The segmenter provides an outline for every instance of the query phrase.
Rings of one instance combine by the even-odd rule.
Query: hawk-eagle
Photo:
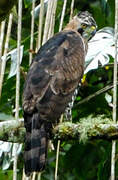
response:
[[[24,122],[26,130],[25,153],[24,152],[25,166],[25,173],[29,176],[32,172],[36,172],[41,171],[45,168],[49,135],[52,128],[52,125],[58,122],[61,115],[65,110],[69,102],[70,102],[75,89],[76,89],[81,80],[83,74],[85,57],[87,52],[87,43],[90,38],[95,34],[97,25],[93,17],[89,12],[85,11],[86,12],[81,12],[72,19],[67,25],[64,30],[56,34],[43,45],[39,50],[36,56],[33,60],[30,67],[24,87],[23,100]]]

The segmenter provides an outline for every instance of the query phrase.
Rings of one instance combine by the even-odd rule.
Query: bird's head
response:
[[[97,25],[94,19],[91,14],[87,11],[83,12],[80,12],[76,17],[78,20],[78,27],[77,31],[81,34],[83,38],[88,40],[92,38],[95,34],[96,33]]]
[[[74,17],[66,27],[65,29],[69,29],[69,28],[79,32],[84,39],[88,41],[89,40],[95,35],[97,27],[97,25],[94,19],[90,13],[87,11],[83,11],[85,12],[79,12],[79,14]]]

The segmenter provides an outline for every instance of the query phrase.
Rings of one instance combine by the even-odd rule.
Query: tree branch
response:
[[[14,142],[14,143],[18,142],[20,143],[24,142],[25,129],[24,128],[24,123],[23,119],[21,119],[17,121],[15,120],[10,120],[8,121],[0,122],[0,140],[10,142]]]
[[[107,119],[104,119],[103,116],[100,116],[96,118],[90,116],[85,120],[83,120],[76,124],[75,123],[67,122],[61,123],[54,128],[52,132],[53,136],[51,137],[54,139],[68,140],[73,139],[79,140],[84,142],[88,140],[95,139],[102,139],[107,140],[118,139],[118,123],[114,124],[114,123]],[[2,122],[0,124],[0,140],[10,142],[14,142],[14,143],[18,142],[19,143],[23,143],[25,138],[25,132],[23,119],[21,119],[18,121],[13,120]]]
[[[87,102],[93,98],[103,93],[108,91],[109,90],[113,88],[113,84],[109,84],[111,85],[108,85],[105,87],[97,91],[93,94],[92,94],[80,101],[76,104],[73,106],[76,107],[86,102]],[[118,86],[118,81],[117,84]]]
[[[72,139],[80,140],[84,142],[87,140],[96,139],[102,139],[107,140],[118,139],[118,124],[100,124],[96,126],[92,129],[90,127],[86,133],[87,137],[82,137],[82,133],[85,133],[80,131],[83,129],[80,128],[83,128],[80,123],[76,124],[68,122],[60,124],[59,124],[53,131],[55,138],[63,140],[67,140]],[[82,130],[84,131],[84,129]]]

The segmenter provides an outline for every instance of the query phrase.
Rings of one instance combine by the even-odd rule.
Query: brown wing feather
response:
[[[55,51],[52,56],[50,54],[49,58],[48,55],[43,57],[38,61],[33,61],[33,62],[30,68],[25,86],[24,93],[24,101],[23,105],[25,110],[29,111],[34,108],[36,101],[40,101],[46,92],[46,91],[50,85],[52,90],[56,95],[60,92],[66,94],[73,91],[77,86],[81,78],[83,73],[85,54],[84,45],[81,36],[75,32],[69,33],[69,31],[65,31],[64,33],[66,34],[66,38]],[[51,54],[51,50],[52,46],[48,50]],[[62,32],[57,36],[61,36]],[[38,58],[38,53],[37,56]]]

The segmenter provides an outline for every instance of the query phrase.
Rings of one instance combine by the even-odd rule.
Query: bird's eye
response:
[[[84,29],[88,26],[86,24],[82,24],[82,28]]]

